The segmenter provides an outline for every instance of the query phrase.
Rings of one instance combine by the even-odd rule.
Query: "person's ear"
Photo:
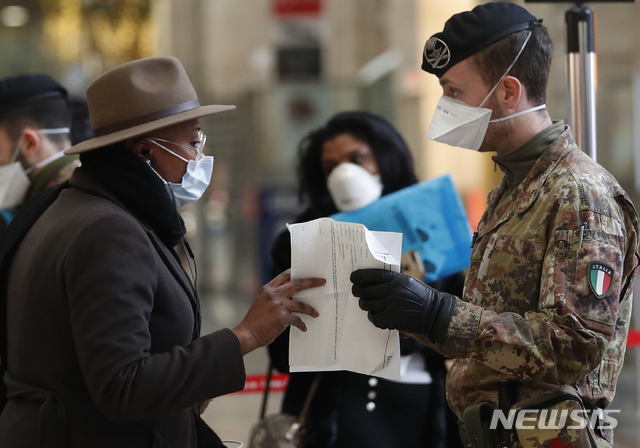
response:
[[[504,110],[513,110],[518,105],[523,94],[523,87],[520,81],[516,78],[512,76],[505,76],[498,87],[497,98]]]
[[[150,161],[148,160],[153,160],[151,153],[153,145],[149,141],[145,139],[141,139],[134,143],[133,148],[133,152],[137,158],[145,162]]]
[[[22,155],[30,165],[37,163],[41,149],[43,136],[34,129],[30,127],[25,127],[22,131],[20,139],[21,151]]]

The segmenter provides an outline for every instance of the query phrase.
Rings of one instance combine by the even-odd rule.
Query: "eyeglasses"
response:
[[[148,139],[154,141],[159,141],[172,144],[178,146],[189,149],[196,152],[196,157],[203,153],[207,137],[201,130],[198,133],[197,142],[193,145],[185,145],[167,140],[155,137]]]

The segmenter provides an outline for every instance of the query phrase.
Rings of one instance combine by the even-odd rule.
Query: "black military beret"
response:
[[[38,74],[26,74],[22,75],[0,78],[0,115],[7,113],[29,103],[58,97],[67,99],[68,94],[67,90],[61,85],[48,75]]]
[[[471,56],[486,47],[511,34],[528,29],[533,29],[538,20],[525,9],[513,3],[495,2],[477,6],[472,10],[453,15],[445,24],[443,31],[435,34],[428,39],[424,47],[422,69],[427,72],[434,74],[439,78],[443,76],[447,70],[459,62]]]

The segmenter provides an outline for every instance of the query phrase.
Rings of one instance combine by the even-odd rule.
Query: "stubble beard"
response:
[[[504,148],[506,148],[513,132],[513,127],[510,120],[489,124],[485,137],[478,151],[481,152],[495,152],[499,153],[504,152]],[[492,96],[485,107],[492,109],[491,119],[495,119],[503,117],[506,115],[504,111],[499,108]]]

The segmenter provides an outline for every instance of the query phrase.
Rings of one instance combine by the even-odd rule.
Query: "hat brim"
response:
[[[155,130],[168,127],[179,123],[217,113],[235,109],[235,105],[209,105],[207,106],[201,106],[190,110],[132,127],[84,141],[64,151],[66,155],[78,154],[103,147],[135,137],[143,135]]]

